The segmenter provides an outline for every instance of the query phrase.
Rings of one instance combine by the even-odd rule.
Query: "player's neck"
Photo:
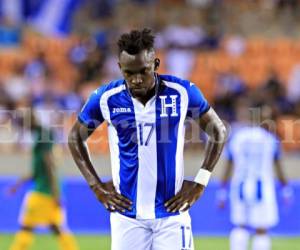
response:
[[[141,97],[140,97],[135,98],[142,103],[143,105],[147,105],[145,104],[154,96],[156,92],[156,87],[155,89],[156,84],[154,83],[152,87],[145,96]]]

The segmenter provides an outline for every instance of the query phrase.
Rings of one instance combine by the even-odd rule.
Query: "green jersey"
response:
[[[48,175],[45,157],[46,154],[51,152],[53,145],[53,135],[51,131],[47,129],[42,127],[38,127],[38,128],[34,130],[34,144],[32,150],[32,168],[34,184],[34,190],[42,193],[51,195],[52,194],[50,182],[50,179]]]

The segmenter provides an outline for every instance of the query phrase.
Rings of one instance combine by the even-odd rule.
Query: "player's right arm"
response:
[[[89,137],[95,130],[104,120],[102,113],[99,106],[99,99],[101,95],[101,89],[100,91],[96,91],[92,94],[80,113],[77,120],[73,126],[69,134],[68,141],[69,148],[76,164],[79,169],[89,185],[95,194],[97,198],[109,211],[113,211],[118,210],[125,213],[125,209],[130,210],[132,202],[117,192],[111,182],[106,183],[102,182],[95,170],[90,158],[86,142]]]
[[[284,173],[283,170],[282,164],[280,159],[276,159],[278,160],[275,160],[274,165],[275,163],[275,170],[278,178],[280,182],[283,186],[286,186],[288,183],[287,178],[286,178]]]
[[[231,148],[231,143],[233,139],[231,138],[229,139],[225,147],[224,148],[223,155],[225,159],[225,165],[223,174],[221,177],[221,188],[225,188],[227,185],[232,175],[233,167],[233,154]]]
[[[117,210],[125,212],[125,209],[130,210],[131,208],[131,201],[116,192],[111,182],[105,183],[101,181],[94,168],[90,159],[86,142],[87,138],[91,135],[92,131],[84,125],[77,121],[72,128],[70,133],[68,142],[71,153],[76,164],[79,169],[98,199],[109,211],[113,211]]]
[[[294,194],[293,191],[293,190],[288,183],[287,179],[284,173],[281,161],[280,159],[275,159],[274,166],[275,164],[275,171],[279,180],[281,184],[281,195],[285,204],[290,204],[293,199]]]
[[[293,197],[293,191],[291,187],[289,186],[288,181],[284,173],[282,164],[281,155],[281,145],[279,141],[277,141],[276,144],[275,148],[274,159],[275,171],[280,182],[282,186],[281,190],[281,194],[283,199],[286,204],[288,204],[292,201]]]
[[[217,191],[217,201],[218,207],[222,209],[223,207],[224,209],[225,205],[228,195],[228,182],[232,175],[233,164],[232,160],[228,159],[225,162],[225,166],[223,174],[221,177],[221,183],[220,187]]]
[[[220,179],[220,186],[216,193],[217,203],[218,207],[222,209],[223,208],[225,207],[226,202],[228,195],[228,183],[232,175],[233,167],[233,154],[231,150],[230,143],[232,139],[232,137],[227,143],[227,144],[224,148],[223,155],[225,159],[224,168],[223,174],[222,175]]]
[[[24,176],[20,178],[17,182],[8,188],[7,192],[9,195],[13,195],[24,185],[28,182],[32,180],[33,178],[33,176],[31,175],[27,175],[29,176]]]

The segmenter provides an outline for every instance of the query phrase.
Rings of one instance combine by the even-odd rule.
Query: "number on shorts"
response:
[[[180,250],[186,250],[191,249],[192,241],[192,236],[191,229],[188,225],[187,227],[185,226],[181,226],[182,240],[182,249]]]

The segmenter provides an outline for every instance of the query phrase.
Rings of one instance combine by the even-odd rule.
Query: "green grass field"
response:
[[[81,250],[110,250],[110,238],[106,236],[88,235],[78,235],[76,237],[79,243]],[[214,237],[208,238],[197,237],[195,240],[195,250],[228,250],[228,238],[218,238]],[[300,250],[300,238],[273,238],[273,246],[272,250]],[[54,237],[49,235],[39,235],[36,239],[34,245],[30,250],[59,250],[56,242]],[[5,234],[0,236],[0,250],[8,250],[11,242],[14,236]]]

